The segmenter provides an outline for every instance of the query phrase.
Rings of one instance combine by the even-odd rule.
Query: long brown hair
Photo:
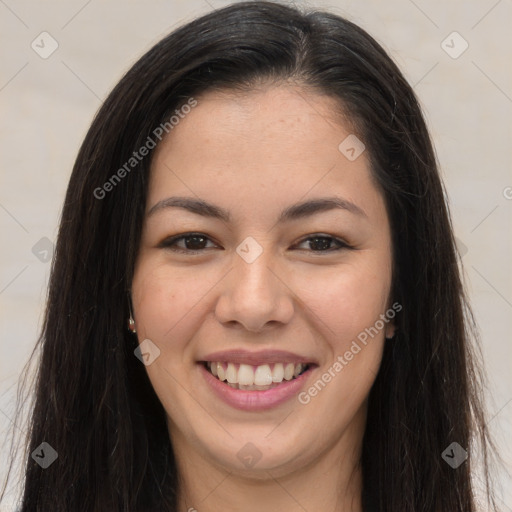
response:
[[[38,347],[41,352],[30,420],[22,505],[19,512],[140,511],[175,511],[179,480],[162,406],[152,388],[143,365],[133,354],[134,342],[127,331],[128,299],[145,206],[151,155],[139,161],[109,187],[104,186],[175,110],[190,98],[209,90],[234,89],[247,90],[261,81],[293,80],[337,99],[369,152],[373,176],[384,194],[392,229],[394,260],[393,299],[404,306],[396,320],[398,329],[394,341],[386,343],[381,368],[370,394],[362,460],[365,493],[382,512],[476,512],[471,476],[475,440],[483,447],[485,479],[489,485],[487,468],[490,445],[483,410],[480,376],[474,350],[475,330],[461,281],[451,223],[431,141],[415,93],[382,47],[361,28],[335,14],[311,10],[306,12],[274,2],[239,2],[201,17],[172,32],[139,59],[115,87],[98,112],[79,151],[68,186],[51,274],[46,313]],[[58,452],[58,460],[44,470],[30,455],[44,440]],[[468,459],[455,469],[444,460],[441,453],[454,441],[468,452]],[[489,486],[489,509],[494,505]]]

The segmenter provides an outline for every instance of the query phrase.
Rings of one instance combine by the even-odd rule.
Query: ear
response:
[[[394,320],[390,320],[386,325],[385,330],[385,336],[386,340],[390,340],[391,339],[395,336],[396,330],[397,329]]]
[[[399,302],[395,302],[391,305],[390,303],[386,312],[386,316],[388,320],[385,327],[385,337],[387,341],[393,339],[395,335],[398,328],[396,325],[396,315],[402,310],[402,306]]]

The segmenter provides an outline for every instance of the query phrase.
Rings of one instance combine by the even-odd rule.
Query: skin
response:
[[[152,163],[145,222],[132,287],[133,310],[139,342],[149,338],[160,350],[160,356],[145,369],[168,415],[168,427],[183,484],[180,490],[180,510],[217,511],[361,511],[362,478],[359,462],[366,419],[367,398],[380,365],[385,338],[394,335],[391,321],[306,405],[294,398],[268,411],[240,411],[219,400],[209,388],[196,363],[215,351],[242,348],[247,350],[282,349],[307,357],[318,362],[303,389],[312,385],[344,354],[365,328],[372,326],[391,305],[392,254],[390,228],[383,197],[372,179],[366,152],[351,162],[337,148],[352,130],[335,111],[336,103],[330,98],[291,84],[266,86],[249,92],[210,92],[197,98],[198,103],[157,148]],[[337,208],[283,224],[276,223],[281,210],[297,202],[334,195],[358,205],[364,215]],[[146,215],[155,204],[173,195],[200,198],[230,211],[231,222],[206,218],[177,207],[163,208]],[[177,248],[204,251],[197,254],[183,254],[159,245],[168,237],[193,231],[209,237],[202,246],[180,240]],[[329,250],[303,239],[318,234],[344,240],[356,249]],[[249,236],[256,240],[264,252],[249,264],[235,250]],[[249,441],[257,447],[262,458],[251,468],[245,467],[236,455]],[[339,247],[334,240],[327,248]]]

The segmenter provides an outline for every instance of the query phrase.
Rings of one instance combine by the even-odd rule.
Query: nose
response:
[[[243,328],[252,332],[259,332],[277,324],[287,324],[291,319],[294,312],[294,295],[292,291],[287,285],[283,275],[274,269],[275,265],[269,251],[265,251],[252,263],[247,262],[236,254],[234,258],[234,267],[220,283],[221,291],[215,310],[216,319],[227,326]]]

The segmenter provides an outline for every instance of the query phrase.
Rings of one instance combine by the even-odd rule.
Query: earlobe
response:
[[[131,301],[131,297],[132,296],[128,295],[128,304],[129,312],[128,327],[129,331],[135,334],[137,332],[135,327],[135,323],[132,312]]]
[[[385,340],[392,340],[395,336],[398,328],[396,325],[396,318],[397,314],[402,310],[402,306],[399,302],[395,301],[392,305],[389,306],[385,314],[386,318],[385,335]]]
[[[136,333],[135,322],[131,315],[131,313],[128,322],[128,328],[132,333]]]
[[[391,322],[387,324],[385,330],[385,339],[388,340],[392,340],[395,336],[397,328],[396,327],[394,323],[395,322]]]

